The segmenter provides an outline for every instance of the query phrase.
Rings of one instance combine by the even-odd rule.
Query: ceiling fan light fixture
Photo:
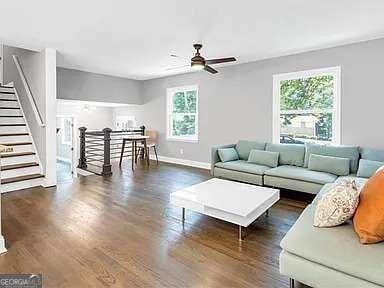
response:
[[[205,64],[201,62],[192,62],[191,65],[192,69],[195,70],[203,70],[205,66]]]

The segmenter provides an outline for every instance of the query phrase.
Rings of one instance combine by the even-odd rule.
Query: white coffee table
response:
[[[170,198],[170,202],[174,205],[182,208],[182,219],[184,223],[185,217],[185,209],[191,210],[235,224],[239,225],[239,240],[242,240],[242,227],[246,227],[256,220],[260,216],[264,213],[268,214],[268,209],[280,199],[280,191],[275,189],[242,183],[215,178],[186,188],[175,192],[171,193]]]

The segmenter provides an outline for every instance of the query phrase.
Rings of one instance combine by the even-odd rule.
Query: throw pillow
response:
[[[319,155],[315,154],[311,154],[309,157],[308,168],[310,170],[322,172],[325,172],[341,176],[349,175],[350,169],[350,159],[346,158],[327,156]]]
[[[277,167],[278,165],[279,153],[277,152],[264,151],[260,150],[252,149],[249,155],[248,162],[270,167]]]
[[[381,167],[384,166],[384,162],[375,161],[364,159],[360,159],[357,173],[357,177],[369,178],[373,175],[374,175],[377,170]]]
[[[355,212],[359,202],[359,194],[358,190],[354,181],[337,184],[327,191],[323,196],[317,203],[314,216],[314,227],[332,227],[340,225],[352,218]]]
[[[239,157],[237,151],[234,149],[236,148],[221,148],[223,149],[218,149],[218,153],[219,157],[222,162],[227,162],[232,161],[239,160]]]
[[[370,244],[384,241],[384,167],[378,170],[366,183],[362,189],[360,196],[360,203],[353,220],[354,224],[354,228],[360,239],[360,242],[364,244]]]

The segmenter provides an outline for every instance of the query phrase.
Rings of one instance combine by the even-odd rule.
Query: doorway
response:
[[[75,120],[73,116],[57,116],[56,121],[57,122],[56,129],[56,135],[57,155],[56,159],[57,179],[57,183],[71,182],[75,174],[75,148],[76,146],[75,141],[74,124]]]

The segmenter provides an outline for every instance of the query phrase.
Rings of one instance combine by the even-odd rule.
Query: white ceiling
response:
[[[192,43],[202,42],[204,46],[202,53],[207,58],[234,56],[242,63],[267,58],[376,38],[384,36],[384,0],[243,0],[239,1],[227,0],[143,0],[139,1],[125,0],[106,1],[102,0],[14,0],[1,2],[0,33],[0,43],[37,50],[47,47],[58,49],[58,66],[137,79],[147,79],[185,72],[185,69],[166,71],[166,68],[187,64],[192,54]],[[170,53],[185,57],[185,59],[171,57]]]

